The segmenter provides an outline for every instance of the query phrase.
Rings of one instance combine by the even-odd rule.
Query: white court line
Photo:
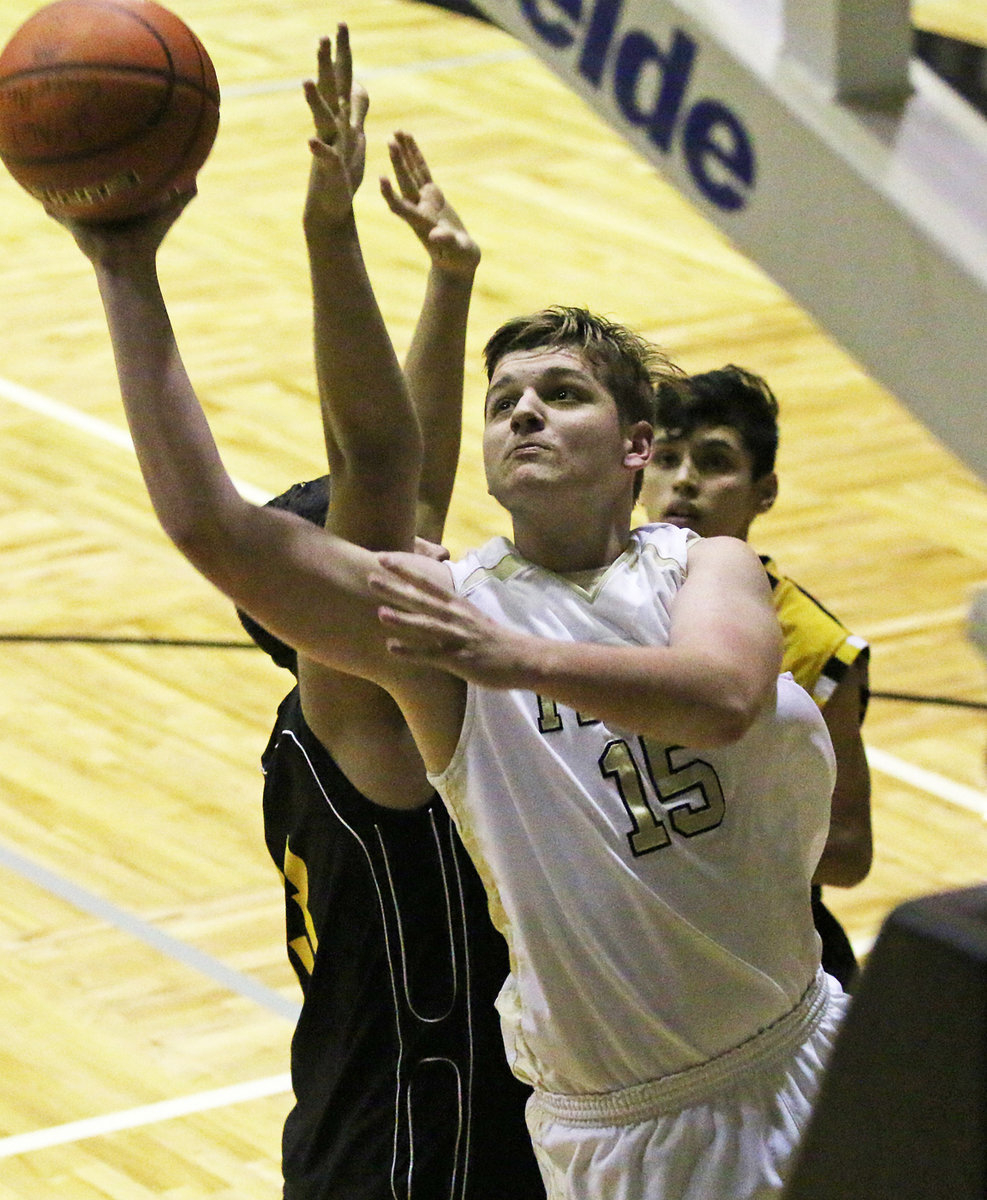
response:
[[[290,1074],[283,1074],[172,1099],[144,1106],[7,1137],[0,1140],[0,1159],[119,1131],[138,1127],[251,1100],[291,1092]]]
[[[40,888],[98,919],[145,943],[161,953],[206,976],[225,989],[252,1001],[290,1022],[296,1022],[300,1012],[299,1003],[262,984],[251,976],[233,969],[190,944],[172,936],[150,923],[23,855],[0,842],[0,867],[16,872]]]
[[[128,430],[79,411],[66,404],[6,379],[0,378],[0,397],[38,414],[57,421],[117,447],[134,453],[134,446]],[[272,494],[251,484],[233,479],[234,484],[244,498],[256,504],[263,504],[272,498]]]
[[[973,811],[987,819],[987,791],[975,789],[951,780],[927,769],[905,762],[886,752],[873,747],[867,747],[866,752],[869,765],[875,770],[892,777],[919,790],[924,791],[957,806]]]

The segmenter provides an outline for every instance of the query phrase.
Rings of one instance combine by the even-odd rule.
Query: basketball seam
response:
[[[88,61],[46,64],[30,68],[23,68],[10,74],[0,77],[0,92],[9,84],[25,80],[35,76],[48,77],[62,73],[91,70],[96,71],[117,71],[123,74],[145,75],[171,82],[180,82],[208,98],[216,100],[211,91],[202,81],[189,78],[174,71],[156,68],[145,65],[135,65],[117,62]]]
[[[108,8],[125,13],[146,29],[161,46],[167,58],[173,78],[179,78],[175,74],[174,61],[169,46],[155,26],[126,6],[112,3],[112,0],[102,0],[102,7]],[[218,104],[219,96],[212,96],[205,84],[202,56],[199,52],[199,40],[192,30],[179,20],[183,27],[182,32],[189,34],[200,66],[200,73],[202,77],[198,82],[189,80],[190,85],[203,92]]]
[[[92,157],[94,153],[107,154],[119,150],[136,141],[155,128],[170,104],[177,87],[171,84],[166,92],[163,101],[143,123],[125,136],[112,141],[103,142],[96,146],[89,146],[77,152],[27,156],[5,151],[3,156],[6,163],[21,167],[57,166],[62,163],[73,163]],[[194,129],[194,136],[185,144],[182,155],[183,160],[201,129],[206,107],[205,103],[200,103]],[[187,85],[202,101],[211,99],[207,91]],[[186,85],[186,80],[177,80],[178,85]]]

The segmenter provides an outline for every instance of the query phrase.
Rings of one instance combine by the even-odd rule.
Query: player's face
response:
[[[658,432],[652,457],[646,470],[641,499],[650,520],[665,522],[693,530],[704,536],[731,536],[746,539],[750,525],[756,516],[770,509],[776,496],[777,482],[773,472],[756,480],[752,478],[752,460],[735,429],[719,427],[699,427],[688,437],[670,439]]]
[[[484,458],[489,491],[507,507],[522,493],[554,484],[584,494],[597,492],[602,486],[624,484],[630,477],[626,463],[633,438],[622,425],[614,398],[579,354],[563,348],[515,352],[507,355],[496,365],[485,401]]]

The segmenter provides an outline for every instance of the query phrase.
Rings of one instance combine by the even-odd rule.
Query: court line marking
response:
[[[987,793],[949,779],[928,769],[906,762],[887,752],[867,745],[866,753],[869,764],[873,769],[915,788],[933,795],[955,806],[970,810],[987,819]]]
[[[200,1093],[196,1093],[126,1110],[6,1137],[0,1140],[0,1159],[159,1122],[252,1100],[292,1092],[290,1074],[281,1074]]]
[[[301,1005],[249,976],[228,966],[194,946],[168,934],[141,918],[117,906],[110,901],[0,843],[0,865],[19,874],[34,884],[85,912],[141,941],[186,966],[199,972],[233,993],[255,1002],[275,1014],[291,1022],[297,1021]]]
[[[0,377],[0,397],[39,415],[44,416],[129,452],[135,454],[133,443],[128,430],[74,408],[67,404],[7,379]],[[272,494],[249,483],[233,479],[234,484],[245,499],[257,504],[263,504],[272,498]]]

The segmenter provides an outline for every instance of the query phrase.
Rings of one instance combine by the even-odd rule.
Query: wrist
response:
[[[354,211],[351,204],[347,210],[334,213],[329,213],[316,207],[307,207],[304,214],[303,225],[304,234],[309,248],[327,252],[348,242],[357,242],[357,229]]]
[[[446,262],[433,260],[431,264],[431,274],[436,285],[446,289],[469,292],[473,285],[477,264],[469,266],[459,265],[453,265]]]

